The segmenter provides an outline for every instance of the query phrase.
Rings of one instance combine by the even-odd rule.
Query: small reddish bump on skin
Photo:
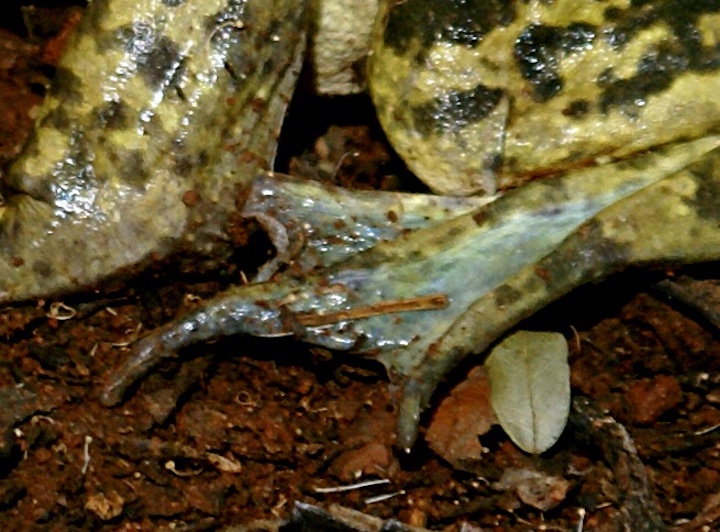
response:
[[[152,252],[149,256],[151,261],[155,262],[159,262],[163,259],[162,255],[157,252]]]
[[[398,220],[398,216],[396,212],[392,210],[390,210],[385,214],[389,222],[396,223]]]
[[[25,260],[20,257],[13,257],[11,260],[11,265],[14,267],[19,267],[23,265]]]
[[[183,202],[186,207],[194,207],[200,202],[200,197],[197,191],[193,190],[188,190],[183,194],[182,199]]]
[[[226,98],[226,104],[229,106],[233,106],[235,105],[237,101],[235,97],[230,97]]]
[[[439,344],[436,342],[432,342],[428,347],[428,354],[432,357],[436,356],[439,352]]]
[[[258,112],[262,112],[265,108],[267,104],[267,100],[260,98],[253,98],[250,102],[250,107],[253,111]]]
[[[252,152],[247,150],[242,153],[240,160],[243,163],[248,163],[252,162],[255,158],[255,154]]]
[[[344,221],[339,219],[333,222],[333,225],[334,229],[339,230],[343,229],[346,225]]]
[[[546,270],[546,269],[538,267],[534,269],[536,270],[535,271],[538,276],[539,277],[545,281],[549,281],[551,277],[550,273]]]

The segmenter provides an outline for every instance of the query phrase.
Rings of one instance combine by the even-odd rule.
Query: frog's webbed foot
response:
[[[305,0],[252,0],[245,2],[210,0],[203,2],[148,2],[141,13],[133,2],[92,2],[65,49],[54,85],[39,112],[32,138],[6,174],[3,192],[6,202],[0,209],[0,302],[64,293],[90,286],[111,275],[176,251],[188,250],[212,258],[230,252],[225,229],[240,191],[261,170],[270,167],[275,156],[277,135],[300,69],[305,40]]]
[[[101,399],[104,405],[111,406],[119,403],[130,386],[164,358],[171,356],[180,348],[191,343],[226,335],[242,333],[262,337],[288,336],[298,332],[298,326],[292,319],[288,319],[283,307],[283,301],[289,294],[290,286],[276,286],[269,283],[238,288],[237,295],[226,294],[202,308],[180,319],[159,328],[135,343],[131,354],[114,374],[110,383],[104,390]],[[266,302],[274,303],[274,306],[266,305]]]
[[[309,248],[309,264],[324,266],[305,278],[294,276],[293,268],[272,283],[234,288],[210,302],[206,308],[161,329],[139,344],[108,389],[107,400],[116,401],[130,382],[154,360],[187,344],[222,334],[294,335],[297,339],[335,349],[374,354],[405,387],[398,423],[398,445],[409,449],[416,438],[419,414],[446,373],[468,354],[481,352],[507,330],[575,286],[598,279],[629,264],[657,260],[694,261],[720,257],[720,231],[713,216],[720,215],[712,200],[688,212],[687,203],[704,199],[720,176],[716,139],[708,139],[642,156],[631,164],[619,163],[607,167],[589,169],[554,180],[534,183],[487,205],[455,218],[443,220],[442,216],[427,226],[377,244],[369,250],[347,256],[344,238],[335,238],[336,250],[326,250],[324,237],[318,249]],[[306,223],[319,235],[329,232],[324,208],[337,200],[308,184],[318,211],[307,214]],[[692,241],[672,230],[681,222],[700,236]],[[290,181],[276,189],[304,186]],[[336,263],[323,257],[346,257]],[[358,235],[356,227],[344,236]],[[668,239],[657,239],[667,229]],[[313,225],[319,219],[325,228]]]

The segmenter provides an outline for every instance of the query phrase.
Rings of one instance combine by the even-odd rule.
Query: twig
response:
[[[300,325],[310,327],[331,324],[342,321],[366,318],[381,315],[408,311],[439,310],[446,308],[450,302],[446,294],[432,294],[412,298],[379,302],[374,304],[341,311],[324,314],[319,314],[315,312],[299,313],[294,317]]]

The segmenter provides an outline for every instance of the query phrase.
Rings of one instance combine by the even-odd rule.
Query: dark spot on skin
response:
[[[139,73],[144,77],[151,87],[164,87],[169,88],[178,87],[182,79],[184,68],[183,60],[177,47],[170,39],[163,38],[158,44],[147,56],[145,60],[139,63]]]
[[[587,24],[574,23],[566,27],[556,27],[537,24],[531,25],[523,30],[515,43],[514,54],[519,69],[522,75],[530,84],[533,90],[533,99],[538,102],[545,102],[555,96],[562,90],[563,81],[559,73],[560,62],[563,56],[575,52],[581,51],[591,46],[596,36],[596,28]]]
[[[80,78],[73,73],[69,68],[58,67],[49,94],[58,99],[68,103],[80,103],[84,100],[83,89],[83,85]]]
[[[66,108],[61,106],[50,111],[40,122],[40,127],[49,127],[57,130],[64,131],[70,127],[70,120]]]
[[[514,53],[522,76],[529,81],[533,89],[534,100],[541,102],[547,101],[553,96],[560,92],[563,84],[558,72],[559,33],[557,28],[535,25],[523,31],[516,42]]]
[[[28,142],[24,151],[25,154],[28,159],[32,159],[37,158],[40,154],[39,144],[36,140],[37,136],[35,132],[33,132]]]
[[[486,210],[482,209],[472,215],[472,218],[476,225],[481,226],[486,222],[488,218]]]
[[[183,58],[176,44],[170,39],[159,34],[153,25],[143,22],[135,22],[131,26],[122,28],[118,32],[117,36],[126,52],[133,58],[136,64],[138,73],[146,82],[151,89],[170,88],[178,86],[181,80],[184,69]]]
[[[201,150],[196,154],[190,154],[182,147],[178,145],[173,151],[174,152],[173,161],[174,159],[173,169],[176,174],[183,177],[188,177],[198,170],[196,169],[206,167],[209,163],[209,156],[206,149]]]
[[[496,305],[501,308],[513,304],[521,299],[523,294],[520,291],[509,285],[505,284],[497,288],[494,292]]]
[[[500,171],[503,167],[504,157],[502,153],[493,153],[486,156],[483,167],[490,171],[495,173]]]
[[[174,162],[173,169],[176,174],[182,177],[187,177],[195,170],[193,157],[188,156],[185,152],[178,153],[173,157]]]
[[[697,187],[693,200],[687,202],[700,218],[720,223],[720,202],[717,201],[720,196],[720,158],[716,152],[713,156],[705,157],[692,165],[688,169],[694,177]]]
[[[567,54],[575,52],[580,52],[591,48],[597,34],[597,28],[593,25],[582,23],[572,23],[563,29],[560,43],[562,51]]]
[[[621,107],[627,112],[632,112],[628,107],[638,107],[646,105],[649,95],[666,90],[674,80],[676,73],[686,71],[689,65],[687,58],[667,50],[660,49],[651,55],[646,55],[640,59],[637,69],[637,74],[631,78],[616,81],[608,86],[603,93],[600,100],[600,108],[605,114],[611,107]]]
[[[697,30],[698,19],[703,15],[720,12],[720,0],[700,0],[696,1],[676,0],[651,1],[645,0],[633,0],[630,7],[626,9],[611,7],[605,10],[604,15],[605,21],[609,23],[607,28],[604,32],[605,37],[612,46],[619,50],[639,32],[657,23],[663,23],[670,27],[681,42],[700,44],[700,36]]]
[[[186,0],[162,0],[163,4],[169,7],[177,7],[185,3]]]
[[[226,72],[230,75],[231,79],[238,81],[239,77],[235,71],[235,70],[232,64],[226,61],[225,63],[224,61],[224,68]]]
[[[614,107],[621,108],[625,113],[633,114],[633,108],[644,107],[649,97],[668,89],[678,75],[689,70],[706,71],[705,65],[693,65],[692,58],[681,50],[669,43],[662,43],[652,54],[643,56],[637,66],[636,75],[630,78],[615,81],[607,86],[600,97],[600,108],[605,114]],[[714,69],[720,64],[720,51],[716,53]]]
[[[36,273],[41,277],[46,278],[51,278],[54,273],[54,269],[51,264],[41,260],[38,260],[33,263],[32,270]]]
[[[462,46],[475,46],[494,28],[507,26],[516,18],[515,3],[502,0],[408,0],[403,2],[398,2],[388,12],[384,36],[385,45],[397,51],[398,55],[404,55],[419,39],[420,47],[415,59],[421,63],[426,52],[437,41],[448,42]]]
[[[96,122],[96,127],[105,129],[118,130],[122,130],[128,128],[131,123],[131,115],[130,110],[124,102],[120,101],[111,101],[103,104],[95,110]]]
[[[456,132],[487,117],[497,105],[503,96],[503,90],[490,88],[483,85],[479,85],[473,89],[466,91],[452,91],[421,105],[412,108],[413,117],[416,127],[421,134],[428,135],[435,133],[452,131]]]
[[[208,154],[207,150],[203,149],[201,150],[200,150],[197,156],[198,163],[198,167],[202,168],[203,167],[209,164],[210,158],[209,154]]]
[[[138,188],[142,188],[146,185],[149,178],[149,174],[148,169],[145,164],[145,156],[143,152],[139,150],[124,150],[119,149],[108,152],[108,157],[115,167],[120,169],[124,183]]]
[[[563,111],[563,115],[568,116],[574,118],[581,118],[585,116],[589,112],[590,108],[590,102],[587,100],[573,100]]]
[[[598,76],[596,80],[596,84],[601,88],[609,87],[617,78],[616,77],[613,68],[610,67],[602,71]]]
[[[610,8],[603,13],[608,26],[603,32],[604,37],[613,48],[619,51],[640,32],[656,24],[662,24],[670,28],[672,35],[648,50],[638,63],[635,75],[622,80],[598,79],[598,86],[604,89],[600,103],[601,111],[606,112],[615,107],[632,116],[638,113],[641,107],[645,106],[649,97],[670,87],[676,78],[688,71],[704,72],[717,70],[720,66],[720,47],[713,44],[705,45],[698,29],[698,19],[705,14],[720,12],[720,0],[704,0],[693,2],[681,0],[670,0],[650,2],[635,0],[628,9]]]

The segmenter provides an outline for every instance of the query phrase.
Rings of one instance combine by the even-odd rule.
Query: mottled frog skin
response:
[[[91,3],[58,66],[57,77],[36,121],[35,131],[24,152],[7,171],[1,192],[7,203],[0,210],[0,301],[18,300],[71,291],[94,285],[111,274],[184,249],[221,258],[226,226],[240,189],[258,173],[272,165],[280,127],[300,67],[304,48],[305,0],[132,0],[98,0]]]
[[[288,335],[323,346],[377,357],[402,386],[397,444],[408,449],[415,441],[419,416],[442,377],[468,354],[480,353],[517,323],[573,288],[635,264],[717,260],[720,256],[720,138],[715,133],[720,121],[715,95],[720,87],[720,2],[642,1],[387,1],[380,11],[368,81],[388,137],[413,170],[437,191],[465,194],[523,186],[489,203],[487,199],[345,191],[257,171],[271,167],[278,131],[298,71],[308,18],[302,1],[95,0],[60,66],[59,81],[42,111],[32,141],[7,174],[8,199],[0,218],[0,296],[4,301],[49,295],[90,285],[120,270],[184,249],[216,255],[239,188],[248,187],[241,214],[255,217],[267,228],[279,251],[271,269],[287,267],[268,282],[235,288],[140,340],[103,392],[105,404],[120,402],[128,386],[162,358],[191,343],[227,334]],[[303,243],[300,253],[290,257],[288,241]]]
[[[540,1],[452,1],[418,0],[385,4],[383,38],[375,39],[370,79],[380,120],[393,145],[413,169],[440,193],[486,193],[517,186],[530,179],[614,159],[682,138],[695,138],[720,125],[718,40],[720,36],[720,2],[648,1],[609,0],[600,2],[568,0]]]

